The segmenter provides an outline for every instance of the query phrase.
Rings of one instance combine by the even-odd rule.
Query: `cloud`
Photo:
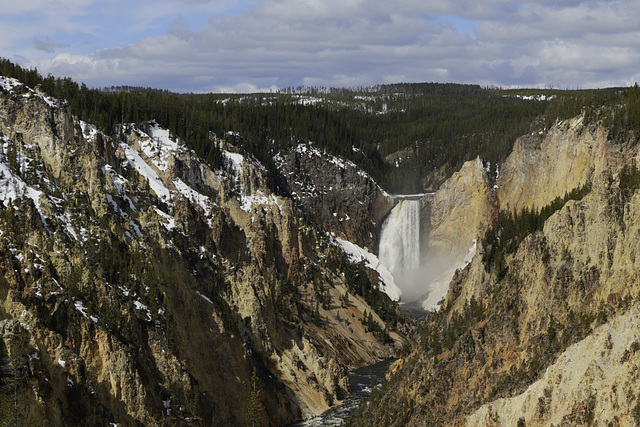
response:
[[[19,1],[5,2],[2,7],[3,13],[6,16],[28,14],[36,12],[41,14],[60,12],[76,14],[80,12],[85,8],[92,5],[97,0],[21,0]]]
[[[33,39],[33,46],[38,50],[48,53],[54,53],[57,49],[70,47],[69,44],[54,42],[48,37],[44,40]]]
[[[161,87],[179,91],[227,91],[231,89],[247,91],[265,88],[305,85],[354,86],[401,81],[449,81],[484,84],[577,87],[619,85],[634,81],[640,68],[640,32],[636,29],[640,14],[640,0],[590,1],[559,1],[463,0],[446,2],[430,0],[271,0],[240,2],[228,0],[142,0],[125,14],[104,11],[103,21],[95,21],[90,0],[73,0],[80,9],[72,19],[85,20],[86,33],[95,34],[91,41],[97,46],[104,37],[103,48],[83,51],[75,45],[64,54],[55,55],[55,50],[64,47],[40,36],[31,35],[32,47],[41,55],[31,64],[48,73],[72,76],[92,86],[126,84]],[[129,36],[126,40],[108,38],[111,33]],[[124,8],[125,0],[110,0]],[[33,1],[42,7],[50,0]],[[53,39],[67,41],[51,32]]]

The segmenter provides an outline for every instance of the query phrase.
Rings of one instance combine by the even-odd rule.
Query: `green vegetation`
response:
[[[461,313],[453,312],[451,318],[444,329],[438,322],[428,321],[424,322],[419,331],[420,335],[423,339],[425,353],[435,357],[443,351],[452,349],[455,344],[462,335],[469,332],[472,326],[482,319],[485,311],[483,304],[472,297],[470,300],[466,301],[463,309]],[[435,318],[439,314],[432,314],[431,317]],[[445,309],[444,313],[448,312]]]
[[[264,409],[262,402],[262,396],[263,392],[258,383],[259,380],[256,368],[254,368],[251,378],[251,389],[247,406],[247,427],[257,427],[261,425],[261,416]]]
[[[640,171],[637,167],[634,159],[630,164],[626,164],[622,169],[619,175],[619,187],[623,193],[626,200],[628,200],[639,187],[640,189]]]
[[[548,205],[539,210],[524,208],[520,213],[503,210],[494,217],[494,221],[486,232],[482,240],[485,251],[483,255],[483,262],[488,272],[492,266],[499,281],[506,275],[505,255],[514,253],[526,236],[542,229],[545,222],[549,217],[564,206],[568,200],[580,200],[591,191],[591,182],[582,186],[571,191],[563,197],[557,197]]]
[[[1,348],[0,351],[0,426],[5,426],[22,425],[26,416],[24,405],[26,381],[23,363],[20,363],[20,355],[15,354],[10,358],[6,348]],[[11,349],[13,353],[17,353],[17,345],[14,345],[15,336],[9,339],[9,345],[16,348]],[[0,346],[4,347],[4,343],[0,342]]]
[[[345,275],[345,279],[350,293],[362,296],[370,307],[376,312],[385,323],[394,328],[402,317],[397,305],[390,300],[387,295],[379,291],[378,286],[373,284],[368,276],[363,262],[356,264],[352,264],[345,256],[342,260],[338,261],[339,271],[343,271]],[[381,332],[382,330],[379,324],[371,319],[368,319],[367,324],[369,330],[376,332]]]
[[[640,108],[640,92],[639,88],[565,91],[557,90],[506,90],[469,85],[430,83],[385,85],[355,89],[296,88],[267,94],[179,94],[157,89],[134,87],[115,87],[103,89],[90,89],[67,78],[43,77],[35,70],[26,70],[5,59],[0,59],[0,74],[18,79],[32,87],[39,85],[49,95],[67,100],[74,113],[85,121],[96,125],[107,134],[115,135],[118,123],[139,123],[155,120],[172,131],[214,167],[223,167],[221,152],[211,141],[210,132],[231,140],[236,146],[260,160],[269,170],[271,188],[283,194],[287,191],[273,161],[273,155],[303,142],[312,141],[318,148],[354,161],[389,191],[399,193],[414,192],[434,187],[460,167],[464,161],[480,156],[494,164],[508,155],[516,138],[525,133],[545,130],[556,120],[575,116],[587,107],[587,121],[601,120],[612,127],[612,136],[620,141],[635,137]]]
[[[603,121],[609,130],[609,138],[614,141],[620,143],[628,142],[633,143],[637,141],[640,136],[639,132],[640,128],[640,89],[636,83],[633,87],[610,96],[609,99],[605,100],[605,104],[612,107],[605,110],[601,110],[601,116],[603,116]]]

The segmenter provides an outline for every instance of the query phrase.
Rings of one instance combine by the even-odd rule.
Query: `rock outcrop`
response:
[[[640,398],[637,387],[640,377],[640,314],[636,305],[628,313],[616,317],[600,327],[591,335],[567,349],[545,372],[541,379],[532,384],[524,393],[510,398],[500,399],[485,405],[466,419],[466,426],[488,425],[516,425],[520,422],[528,426],[606,424],[623,425],[635,425],[640,411]]]
[[[497,203],[489,174],[480,158],[466,162],[460,171],[454,173],[435,193],[429,203],[429,227],[426,240],[426,249],[425,254],[427,258],[440,257],[456,261],[464,258],[467,254],[474,241],[487,227]]]
[[[284,155],[279,156],[276,160],[295,201],[323,227],[334,232],[339,236],[375,253],[380,230],[383,220],[396,203],[394,199],[380,188],[372,178],[352,163],[322,152],[312,146],[300,145]]]
[[[549,204],[557,197],[562,197],[567,193],[588,183],[604,177],[605,171],[616,171],[625,160],[620,147],[607,140],[607,129],[593,125],[585,125],[583,115],[572,119],[558,122],[547,131],[524,136],[516,140],[513,151],[501,167],[497,181],[497,194],[502,208],[517,212],[526,207],[540,209]]]

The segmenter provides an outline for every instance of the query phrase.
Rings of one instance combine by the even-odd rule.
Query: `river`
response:
[[[363,399],[369,399],[372,391],[371,387],[372,381],[379,385],[383,381],[390,366],[395,360],[387,360],[355,370],[349,374],[352,393],[345,401],[342,405],[338,406],[315,418],[298,422],[290,425],[287,427],[313,427],[340,426],[343,422],[359,405]]]

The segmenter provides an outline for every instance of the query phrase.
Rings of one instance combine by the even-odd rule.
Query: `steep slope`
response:
[[[470,426],[485,425],[516,425],[520,422],[528,426],[592,424],[599,425],[632,425],[637,424],[640,413],[640,398],[637,387],[640,377],[640,331],[638,327],[640,317],[637,304],[628,312],[599,327],[591,335],[567,349],[545,372],[543,376],[520,395],[505,399],[499,399],[482,407],[467,419],[466,424]]]
[[[607,139],[607,130],[602,127],[584,124],[584,116],[579,116],[572,119],[558,122],[546,132],[534,133],[517,139],[512,152],[500,169],[497,192],[502,208],[518,212],[526,207],[540,209],[549,204],[555,199],[602,176],[607,171],[615,171],[624,160],[620,148]]]
[[[294,200],[323,227],[352,242],[373,252],[377,249],[378,234],[384,218],[396,203],[394,199],[377,185],[371,177],[362,171],[353,163],[322,152],[312,146],[301,144],[283,155],[277,156],[276,161],[286,181]]]
[[[490,224],[498,238],[479,242],[478,254],[466,268],[456,273],[441,312],[429,316],[420,328],[413,354],[397,364],[395,372],[376,395],[368,409],[352,422],[361,425],[584,425],[611,421],[616,425],[632,425],[640,413],[639,378],[637,374],[637,316],[640,293],[638,274],[640,219],[638,184],[638,146],[611,144],[605,128],[585,124],[582,116],[567,122],[557,124],[545,134],[521,138],[504,166],[500,168],[497,191],[502,213],[495,211]],[[530,231],[522,240],[508,239],[507,226]],[[505,263],[490,258],[488,266],[483,263],[484,255],[498,246]],[[523,214],[508,213],[508,209],[528,209]],[[568,192],[579,196],[564,198]]]
[[[418,300],[424,309],[429,311],[438,310],[449,288],[449,284],[457,269],[468,265],[475,254],[477,246],[477,237],[486,229],[497,206],[497,198],[490,169],[479,157],[472,161],[465,162],[460,170],[456,172],[434,193],[423,196],[421,218],[421,278],[426,283],[425,290],[429,292]]]
[[[436,258],[461,259],[465,256],[480,232],[486,228],[497,202],[491,182],[490,175],[480,158],[466,162],[460,170],[452,175],[434,194],[429,204],[429,227],[426,242],[426,256]]]
[[[348,394],[348,369],[393,355],[403,339],[393,330],[400,317],[396,307],[378,289],[376,273],[351,262],[325,231],[303,220],[291,200],[272,193],[267,186],[265,169],[257,162],[216,140],[225,156],[226,170],[213,170],[156,122],[120,126],[117,141],[75,118],[64,101],[49,99],[12,79],[0,78],[0,198],[3,204],[0,215],[0,319],[5,367],[19,377],[20,419],[32,426],[46,421],[55,425],[103,424],[148,425],[189,422],[198,425],[238,425],[244,422],[252,389],[263,389],[262,423],[278,425],[322,412]],[[258,373],[258,384],[250,383],[253,369]]]

